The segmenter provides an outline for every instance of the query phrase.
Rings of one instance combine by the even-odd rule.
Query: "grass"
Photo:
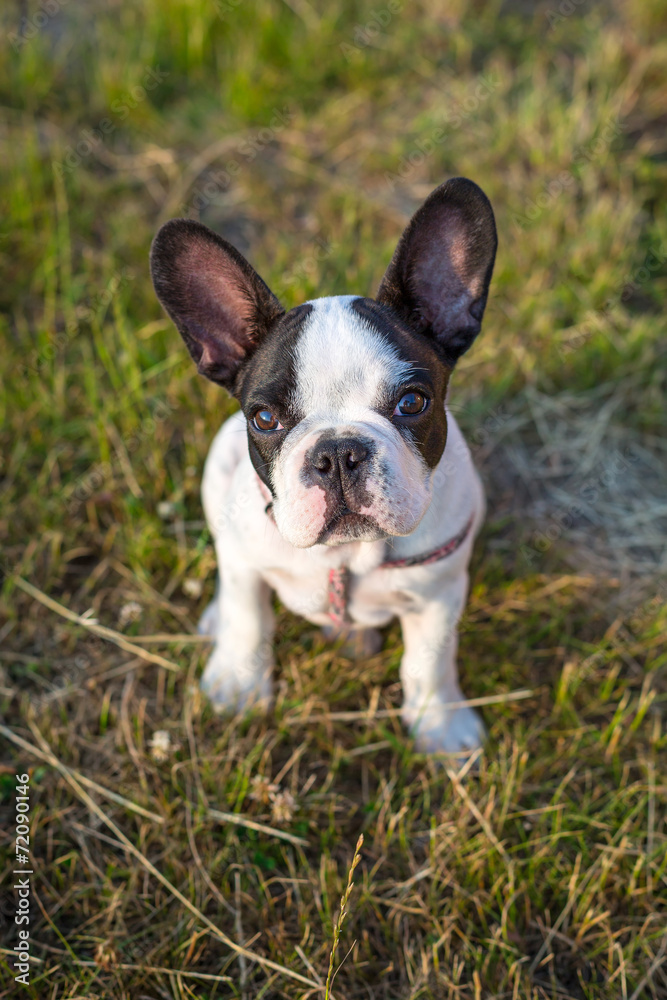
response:
[[[564,5],[475,2],[312,5],[304,0],[151,0],[58,4],[5,4],[6,55],[0,66],[3,213],[0,245],[4,383],[0,397],[0,529],[3,574],[0,664],[2,865],[0,996],[15,996],[12,874],[15,773],[30,772],[32,861],[31,985],[22,994],[33,998],[301,998],[324,995],[336,933],[333,997],[432,1000],[667,997],[664,669],[667,658],[665,468],[665,293],[667,286],[666,8],[663,2]],[[528,689],[531,697],[484,706],[490,741],[476,771],[461,775],[415,752],[396,719],[400,634],[391,626],[381,654],[355,667],[304,623],[278,608],[277,704],[269,717],[217,719],[196,689],[206,650],[190,637],[214,587],[214,557],[202,520],[198,483],[208,444],[234,403],[196,375],[176,332],[160,311],[147,276],[147,247],[160,221],[175,214],[197,216],[240,246],[288,306],[313,296],[375,289],[408,215],[435,184],[456,173],[472,177],[490,194],[501,243],[483,335],[457,372],[451,398],[487,484],[490,514],[475,553],[459,656],[465,692],[474,699]],[[350,893],[346,888],[360,833],[364,838]]]

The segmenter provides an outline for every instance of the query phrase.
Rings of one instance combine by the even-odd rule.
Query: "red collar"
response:
[[[446,557],[453,553],[463,544],[473,525],[475,516],[473,512],[462,531],[439,547],[425,554],[386,561],[380,565],[379,569],[396,568],[404,568],[421,565],[428,565]]]

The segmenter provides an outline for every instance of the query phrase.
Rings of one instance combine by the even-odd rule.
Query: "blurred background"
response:
[[[0,611],[0,713],[18,735],[122,795],[97,801],[188,898],[230,937],[311,983],[234,954],[115,840],[45,760],[6,742],[5,805],[16,768],[32,767],[38,865],[34,997],[304,997],[326,980],[332,924],[358,833],[367,838],[338,962],[352,949],[333,986],[337,997],[666,997],[665,942],[657,915],[665,901],[663,738],[667,516],[664,295],[667,285],[667,6],[663,0],[508,2],[241,0],[5,0],[0,70],[2,385],[0,400],[0,536],[4,582]],[[470,177],[488,193],[497,217],[499,249],[482,335],[454,374],[450,398],[486,484],[490,513],[476,552],[461,645],[463,688],[473,698],[528,689],[530,697],[484,709],[492,743],[469,792],[411,749],[396,719],[400,633],[392,627],[381,655],[356,668],[279,607],[277,711],[267,720],[220,722],[195,692],[205,653],[190,635],[214,588],[214,558],[200,508],[199,482],[208,444],[236,403],[197,375],[180,338],[155,301],[146,261],[159,224],[175,215],[199,219],[240,248],[287,307],[321,294],[374,293],[407,219],[434,186],[455,174]],[[290,832],[308,847],[211,817],[213,807]],[[366,726],[334,717],[370,704],[391,714]],[[99,621],[135,644],[131,655],[90,630]]]

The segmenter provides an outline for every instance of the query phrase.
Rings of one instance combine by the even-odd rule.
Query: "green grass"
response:
[[[365,838],[337,948],[332,997],[428,1000],[667,997],[664,669],[667,660],[664,561],[665,293],[667,286],[666,6],[664,2],[564,5],[574,12],[557,20],[558,5],[331,2],[319,13],[305,0],[154,0],[58,5],[29,4],[25,40],[15,38],[22,5],[2,7],[6,49],[0,68],[3,215],[0,244],[4,384],[0,396],[0,532],[4,585],[0,606],[0,710],[4,724],[48,758],[4,740],[0,774],[3,886],[0,997],[17,995],[11,966],[14,773],[30,770],[33,862],[31,998],[300,998],[323,995],[338,912],[359,834]],[[205,650],[183,639],[144,647],[176,664],[176,671],[140,659],[43,606],[14,582],[18,574],[62,605],[133,637],[190,633],[214,588],[214,556],[202,522],[198,483],[208,444],[234,403],[196,375],[178,335],[157,305],[148,274],[147,250],[160,221],[177,214],[198,216],[240,247],[288,306],[319,294],[374,292],[410,211],[445,177],[469,175],[486,190],[496,210],[500,247],[483,334],[455,376],[451,399],[487,483],[490,515],[476,551],[459,655],[464,691],[472,698],[530,688],[532,697],[483,709],[491,737],[477,772],[457,783],[439,764],[415,753],[395,717],[341,722],[330,714],[399,705],[400,630],[391,626],[381,655],[354,666],[307,625],[278,608],[276,707],[268,718],[218,719],[196,690]],[[214,808],[300,838],[306,845],[210,816]],[[610,487],[603,478],[615,451],[641,456]],[[597,483],[588,514],[567,519],[568,499]],[[145,812],[64,778],[62,765],[94,781]],[[165,760],[157,760],[151,739],[161,729],[171,734]],[[287,972],[235,954],[228,939]],[[88,150],[84,130],[101,131]]]

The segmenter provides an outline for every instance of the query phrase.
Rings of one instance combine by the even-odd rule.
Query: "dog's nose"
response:
[[[361,440],[353,438],[322,439],[310,450],[309,457],[311,466],[322,479],[339,476],[343,481],[368,458],[369,449]]]

